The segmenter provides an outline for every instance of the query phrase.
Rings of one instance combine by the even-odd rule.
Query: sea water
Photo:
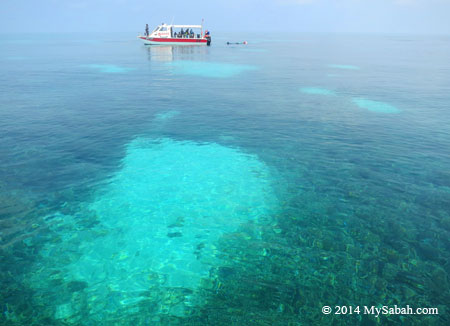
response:
[[[280,43],[270,35],[247,35],[248,45],[226,45],[226,41],[241,41],[242,35],[219,35],[211,46],[143,46],[133,35],[73,34],[30,34],[19,40],[13,35],[0,36],[0,282],[1,325],[320,325],[377,324],[444,325],[449,323],[450,287],[448,264],[450,257],[450,38],[442,36],[294,35]],[[323,305],[438,307],[439,315],[413,316],[327,315],[322,314]]]

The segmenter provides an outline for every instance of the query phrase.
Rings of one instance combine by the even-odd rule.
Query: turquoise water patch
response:
[[[178,74],[199,76],[203,77],[220,78],[227,78],[235,76],[247,71],[257,70],[256,66],[238,64],[222,63],[203,62],[197,61],[177,61],[173,62],[165,63],[170,67],[174,68],[174,72]]]
[[[114,65],[104,64],[91,64],[87,65],[83,65],[83,67],[87,67],[103,73],[124,73],[129,72],[135,70],[135,68],[123,67]]]
[[[335,92],[324,88],[310,87],[306,87],[300,89],[301,92],[306,94],[321,95],[336,95],[336,93]]]
[[[153,122],[159,123],[167,121],[180,114],[180,112],[179,111],[171,110],[169,111],[167,111],[156,114],[154,119]]]
[[[180,114],[180,111],[173,110],[169,110],[167,111],[163,111],[156,114],[155,115],[153,119],[148,128],[153,132],[158,134],[159,133],[169,124],[172,119]]]
[[[231,142],[236,140],[236,137],[229,135],[220,135],[219,137],[220,141],[227,142]]]
[[[49,247],[41,253],[56,261],[47,263],[54,269],[65,268],[64,282],[75,282],[85,285],[89,304],[89,314],[103,314],[114,313],[145,301],[158,308],[156,314],[162,313],[183,316],[193,303],[192,294],[198,286],[208,280],[210,269],[219,263],[215,244],[223,234],[235,231],[241,224],[250,222],[257,223],[259,219],[273,214],[279,207],[272,188],[272,179],[268,167],[254,155],[247,154],[237,149],[223,146],[216,143],[200,143],[167,139],[154,140],[139,138],[129,144],[120,169],[91,203],[87,203],[83,214],[96,215],[98,223],[87,231],[77,232],[56,222],[76,224],[77,217],[60,215],[51,219],[55,229],[67,231],[56,231],[67,242]],[[55,319],[66,318],[76,310],[70,302],[56,303]],[[165,294],[159,293],[156,298],[154,292],[175,289],[186,289],[174,302],[163,300]],[[44,277],[37,272],[35,282],[42,285]],[[65,266],[54,266],[58,262]]]
[[[358,66],[350,65],[331,64],[327,66],[330,66],[328,67],[334,68],[348,70],[359,70],[360,68]]]
[[[362,98],[355,98],[351,100],[358,106],[358,107],[369,110],[369,111],[381,113],[398,113],[401,111],[397,108],[387,103],[383,102],[370,100]]]

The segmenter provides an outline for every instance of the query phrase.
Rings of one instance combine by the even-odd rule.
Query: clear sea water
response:
[[[283,35],[213,35],[212,47],[143,46],[132,34],[41,34],[0,36],[0,325],[450,325],[450,37],[394,35]],[[378,318],[365,314],[323,315],[322,306],[365,306],[438,307],[439,315],[383,315]],[[235,42],[247,40],[249,45],[226,45],[227,41]]]

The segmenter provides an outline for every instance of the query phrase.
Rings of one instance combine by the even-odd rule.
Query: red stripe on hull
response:
[[[179,38],[152,38],[140,37],[141,39],[150,41],[155,42],[168,43],[166,42],[177,43],[207,43],[207,40],[205,39],[199,39]]]

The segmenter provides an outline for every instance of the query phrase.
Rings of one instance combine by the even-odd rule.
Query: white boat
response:
[[[139,35],[138,38],[142,40],[147,45],[156,45],[160,44],[171,45],[211,45],[211,38],[210,34],[206,29],[204,34],[203,31],[203,25],[171,25],[163,24],[156,27],[152,33],[148,33],[148,27],[145,36]]]

